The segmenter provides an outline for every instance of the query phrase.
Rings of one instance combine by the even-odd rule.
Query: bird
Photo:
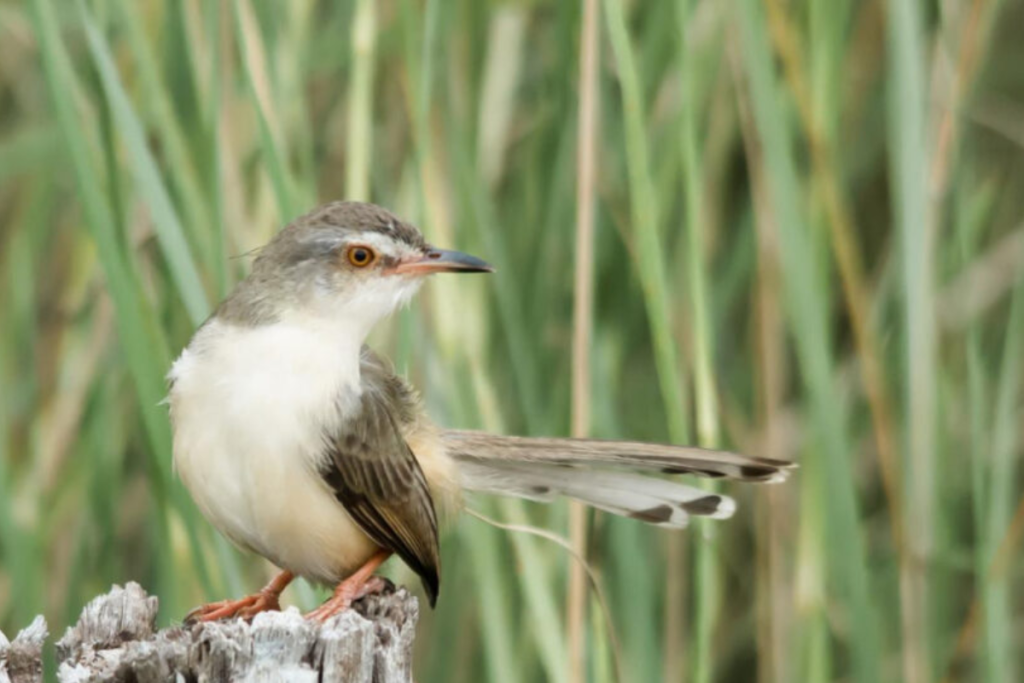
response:
[[[280,570],[264,588],[248,596],[201,605],[186,616],[192,622],[251,617],[260,612],[280,609],[280,593],[297,577],[335,587],[329,599],[305,616],[320,623],[349,608],[354,601],[385,586],[375,570],[389,557],[397,554],[419,577],[432,608],[441,590],[440,531],[459,515],[467,491],[546,502],[569,497],[606,512],[673,529],[683,528],[691,516],[727,518],[736,510],[731,497],[671,480],[665,475],[688,474],[753,482],[784,481],[794,466],[791,462],[692,447],[594,439],[507,436],[440,427],[429,419],[416,390],[365,342],[374,325],[410,301],[427,277],[439,273],[488,273],[494,269],[480,258],[431,246],[416,227],[376,204],[334,200],[292,221],[260,249],[251,269],[195,333],[168,371],[169,416],[172,428],[174,469],[205,518],[235,545],[264,557]]]

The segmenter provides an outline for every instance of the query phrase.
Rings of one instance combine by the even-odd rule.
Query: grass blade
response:
[[[347,138],[349,152],[346,157],[346,199],[366,201],[370,199],[370,163],[373,137],[372,118],[372,82],[375,57],[376,33],[376,3],[371,0],[357,0],[351,36],[353,72],[349,86],[349,104]]]
[[[811,246],[799,206],[799,190],[792,154],[792,143],[780,99],[760,7],[752,0],[737,3],[734,15],[738,23],[744,61],[749,80],[754,117],[764,149],[769,192],[776,215],[783,278],[782,283],[788,316],[792,319],[794,340],[815,431],[815,441],[823,453],[803,461],[802,477],[807,487],[833,493],[826,500],[828,527],[825,531],[832,571],[851,614],[853,632],[847,643],[852,653],[854,676],[863,683],[880,680],[880,670],[877,625],[869,586],[864,545],[858,525],[854,485],[849,463],[850,448],[832,369],[833,365],[821,267]]]
[[[582,0],[582,12],[577,147],[577,173],[576,202],[577,206],[573,321],[571,434],[576,437],[587,437],[590,431],[590,397],[591,391],[590,352],[593,322],[594,216],[596,181],[596,140],[598,133],[597,103],[598,99],[598,27],[599,9],[596,0]],[[570,565],[567,606],[569,681],[581,682],[586,679],[585,658],[585,634],[587,579],[584,567],[576,561]],[[574,552],[585,559],[588,527],[588,514],[582,503],[570,503],[569,536]]]
[[[134,112],[114,65],[109,49],[84,4],[79,0],[78,5],[93,59],[133,163],[132,167],[138,188],[150,205],[158,239],[168,263],[172,278],[195,326],[201,324],[209,314],[210,308],[200,277],[179,219],[145,139],[141,124]]]
[[[903,640],[903,674],[908,683],[922,683],[932,679],[926,624],[930,623],[928,558],[932,556],[935,540],[934,520],[935,500],[935,366],[937,342],[934,295],[934,212],[938,207],[928,207],[927,184],[929,163],[927,149],[926,86],[921,39],[921,22],[917,0],[897,0],[888,3],[890,24],[888,46],[891,71],[889,140],[892,149],[893,179],[901,246],[903,287],[906,297],[904,320],[908,446],[905,481],[905,541],[911,556],[918,559],[901,576],[901,608]]]

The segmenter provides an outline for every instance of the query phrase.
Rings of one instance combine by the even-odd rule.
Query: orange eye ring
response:
[[[361,245],[351,245],[346,252],[346,258],[351,265],[358,268],[364,268],[370,265],[376,260],[377,256],[376,252],[372,248]]]

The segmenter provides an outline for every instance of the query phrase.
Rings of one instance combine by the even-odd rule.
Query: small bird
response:
[[[430,246],[418,229],[375,204],[332,201],[293,221],[260,250],[252,269],[194,335],[169,372],[174,467],[205,517],[234,544],[263,556],[282,570],[264,589],[250,596],[203,605],[190,613],[189,620],[208,621],[279,609],[279,595],[296,576],[337,587],[331,597],[307,617],[324,621],[385,584],[373,572],[394,553],[419,575],[433,607],[440,587],[439,529],[460,510],[464,490],[546,501],[565,495],[607,512],[670,528],[682,528],[692,514],[724,519],[734,513],[734,501],[723,495],[636,473],[691,474],[758,482],[777,482],[786,478],[792,463],[697,448],[590,439],[528,438],[438,428],[426,415],[413,388],[363,342],[375,324],[410,300],[428,274],[492,272],[491,265],[473,256]]]

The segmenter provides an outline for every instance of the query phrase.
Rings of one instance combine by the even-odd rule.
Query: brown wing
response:
[[[398,554],[421,577],[432,607],[438,594],[440,563],[437,519],[429,487],[417,460],[402,436],[399,424],[410,418],[408,401],[413,401],[407,387],[373,355],[364,353],[362,368],[363,390],[360,413],[335,433],[328,435],[328,452],[321,473],[349,514],[372,540],[381,546]]]

